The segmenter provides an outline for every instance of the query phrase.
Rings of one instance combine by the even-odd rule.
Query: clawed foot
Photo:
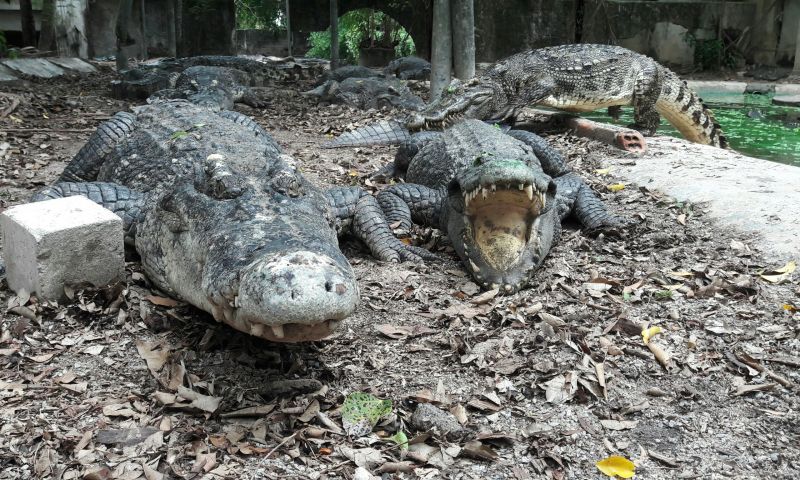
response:
[[[399,240],[395,239],[391,246],[378,254],[373,254],[380,260],[398,263],[406,262],[417,263],[423,263],[426,261],[439,261],[438,256],[423,248],[411,245],[407,245]]]
[[[595,237],[601,234],[612,237],[622,237],[625,230],[637,224],[637,222],[629,218],[617,217],[613,217],[603,221],[596,225],[584,230],[587,235]]]

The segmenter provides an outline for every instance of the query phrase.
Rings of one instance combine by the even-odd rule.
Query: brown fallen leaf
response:
[[[181,305],[182,303],[174,299],[152,295],[149,295],[143,298],[156,305],[167,307],[175,307]]]
[[[223,418],[250,417],[259,417],[264,416],[270,413],[275,409],[276,405],[274,404],[267,404],[265,405],[261,405],[243,408],[235,411],[229,412],[224,413],[220,415]]]
[[[474,440],[469,442],[463,446],[461,453],[466,456],[480,460],[493,461],[497,460],[499,456],[493,449],[479,441]]]
[[[739,386],[734,394],[736,396],[740,396],[755,392],[763,391],[767,391],[771,390],[777,386],[777,383],[770,383],[766,384],[742,385]]]
[[[485,292],[472,299],[471,302],[475,305],[481,305],[487,303],[498,295],[500,289],[493,289]]]
[[[633,421],[619,420],[608,419],[604,420],[600,420],[601,425],[608,430],[616,430],[614,431],[622,430],[626,430],[634,428],[638,425],[638,421],[632,420]]]

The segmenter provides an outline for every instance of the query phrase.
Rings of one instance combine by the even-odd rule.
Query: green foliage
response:
[[[412,55],[416,52],[414,43],[407,31],[390,17],[382,12],[369,9],[352,10],[339,18],[339,33],[340,59],[347,63],[358,63],[359,49],[368,46],[377,46],[394,47],[396,57]],[[324,31],[312,32],[309,39],[312,46],[306,55],[310,57],[325,58],[330,58],[330,28]]]
[[[284,5],[284,0],[236,0],[236,23],[238,29],[255,29],[264,30],[275,33],[280,32],[285,32],[286,28],[285,16],[283,11]]]
[[[727,47],[723,41],[717,38],[704,40],[698,39],[690,33],[685,34],[685,40],[689,45],[694,47],[694,57],[695,65],[702,70],[718,70],[723,67],[728,68],[735,68],[742,56],[735,48]]]

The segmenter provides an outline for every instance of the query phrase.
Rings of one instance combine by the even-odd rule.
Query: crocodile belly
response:
[[[540,105],[571,112],[587,112],[619,105],[630,105],[630,98],[591,98],[581,97],[559,96],[550,96],[543,100]]]

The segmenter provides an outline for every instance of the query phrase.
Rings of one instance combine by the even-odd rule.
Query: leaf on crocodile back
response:
[[[391,400],[382,400],[370,394],[362,392],[353,392],[346,397],[342,409],[342,420],[344,428],[348,435],[355,438],[367,435],[371,432],[380,419],[390,414],[392,410],[392,404]]]
[[[613,192],[617,192],[622,190],[625,189],[625,184],[619,183],[615,184],[611,184],[607,186],[608,190],[612,191]]]

